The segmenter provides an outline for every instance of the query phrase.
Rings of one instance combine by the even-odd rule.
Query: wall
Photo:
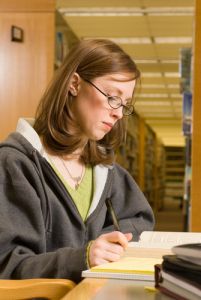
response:
[[[4,139],[10,131],[15,130],[17,120],[20,116],[27,117],[33,117],[34,113],[39,100],[44,90],[51,78],[53,73],[54,59],[54,45],[55,41],[54,30],[55,8],[54,1],[21,1],[1,0],[0,5],[0,67],[0,140]],[[24,33],[24,42],[11,42],[11,26],[14,25],[22,28]]]

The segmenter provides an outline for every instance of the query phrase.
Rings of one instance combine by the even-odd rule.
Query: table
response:
[[[64,297],[60,300],[136,300],[168,300],[173,299],[161,293],[157,290],[153,291],[154,282],[130,280],[114,279],[90,278],[86,278],[83,280]],[[169,249],[154,249],[145,248],[147,249],[139,248],[135,248],[135,257],[143,257],[162,258],[163,255],[171,253]],[[133,256],[133,249],[127,249],[127,250],[124,256]]]
[[[129,300],[133,299],[140,300],[167,300],[172,299],[156,290],[148,282],[138,282],[130,280],[110,279],[87,278],[82,281],[72,290],[65,296],[60,300]]]

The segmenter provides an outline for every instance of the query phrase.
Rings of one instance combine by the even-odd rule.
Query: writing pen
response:
[[[121,231],[120,228],[115,212],[112,206],[112,205],[111,201],[108,197],[105,202],[106,202],[106,204],[108,211],[109,211],[112,218],[113,224],[116,231]]]

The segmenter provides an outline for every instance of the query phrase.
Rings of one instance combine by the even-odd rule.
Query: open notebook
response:
[[[82,276],[85,277],[107,278],[124,279],[140,280],[147,281],[154,281],[154,265],[156,264],[160,264],[162,261],[162,259],[153,258],[125,257],[124,257],[119,260],[120,261],[108,263],[97,266],[90,269],[82,272]]]
[[[92,268],[90,270],[86,270],[81,273],[83,277],[115,278],[126,279],[140,280],[147,281],[145,280],[154,281],[154,265],[162,263],[162,255],[172,254],[171,249],[173,246],[186,243],[196,243],[201,242],[201,232],[197,233],[189,232],[177,232],[149,231],[145,231],[141,234],[139,242],[130,242],[128,247],[123,257],[119,261],[100,265]]]

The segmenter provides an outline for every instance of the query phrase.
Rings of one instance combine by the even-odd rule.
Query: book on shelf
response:
[[[192,125],[192,93],[190,92],[184,92],[183,95],[183,134],[186,136],[191,135]]]
[[[174,272],[168,272],[163,270],[161,265],[155,265],[155,287],[161,291],[161,292],[170,296],[175,299],[179,299],[188,300],[188,299],[195,300],[201,299],[201,284],[188,279],[182,276],[182,274],[178,275],[179,274],[174,274]]]
[[[173,254],[178,255],[176,256],[183,260],[188,261],[190,262],[201,266],[201,243],[191,243],[189,244],[185,244],[174,246],[172,249]]]
[[[124,279],[128,279],[141,281],[154,281],[154,265],[156,264],[160,264],[162,261],[162,259],[156,258],[131,257],[122,257],[119,261],[106,263],[98,266],[92,267],[91,269],[83,271],[82,273],[82,277],[90,277],[103,278]]]

